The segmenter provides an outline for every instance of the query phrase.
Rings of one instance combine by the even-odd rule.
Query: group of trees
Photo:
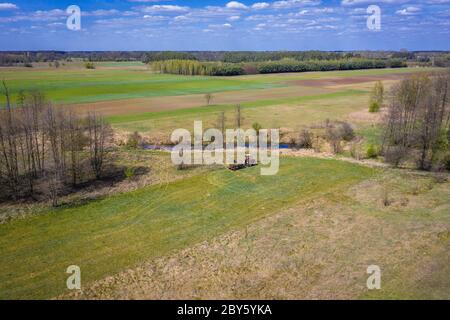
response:
[[[322,61],[318,60],[304,61],[298,61],[290,59],[284,59],[286,60],[265,62],[258,65],[258,71],[263,74],[268,73],[302,72],[317,71],[349,70],[384,68],[391,68],[406,67],[406,64],[399,60],[360,59],[330,60]]]
[[[259,73],[263,74],[270,73],[300,72],[317,71],[347,70],[366,69],[396,67],[406,67],[406,64],[398,60],[353,59],[337,60],[321,60],[299,61],[291,59],[286,59],[278,61],[272,61],[249,63],[234,63],[212,62],[202,62],[195,60],[187,60],[178,59],[172,60],[155,61],[151,63],[152,70],[163,73],[187,75],[231,76],[253,73]]]
[[[233,126],[236,128],[241,128],[243,123],[242,108],[239,104],[235,106],[234,122]],[[225,136],[225,134],[227,127],[226,125],[227,119],[224,111],[222,111],[218,114],[217,121],[217,127]],[[258,123],[254,123],[252,126],[255,131],[259,132],[259,131],[262,127]]]
[[[416,76],[402,81],[393,88],[392,99],[385,122],[384,139],[382,150],[387,161],[397,166],[405,161],[413,159],[417,162],[418,168],[425,170],[449,168],[450,162],[450,151],[449,147],[450,135],[450,105],[449,101],[450,89],[450,74],[436,74],[429,76]]]
[[[439,67],[450,67],[450,54],[446,54],[434,58],[434,66]]]
[[[234,64],[225,63],[205,62],[200,62],[196,60],[167,60],[163,61],[156,61],[151,63],[151,69],[156,72],[185,75],[197,75],[220,76],[229,76],[240,75],[244,74],[244,70],[240,65]]]
[[[57,205],[59,196],[66,186],[75,186],[91,176],[98,179],[102,176],[107,149],[107,143],[111,136],[111,128],[107,125],[102,117],[94,113],[90,113],[85,116],[81,116],[70,110],[51,106],[46,100],[43,94],[37,91],[19,92],[17,99],[17,104],[13,106],[7,86],[3,81],[3,89],[6,100],[6,106],[0,110],[0,180],[3,186],[2,196],[15,198],[26,196],[33,197],[44,194],[52,199],[53,205]]]
[[[21,54],[7,53],[0,54],[0,66],[13,66],[19,64],[23,64],[30,63],[28,58],[24,55]]]
[[[185,52],[184,52],[162,51],[164,52],[150,52],[145,54],[143,60],[141,60],[145,63],[148,63],[157,61],[176,60],[198,60],[196,56],[191,53]]]

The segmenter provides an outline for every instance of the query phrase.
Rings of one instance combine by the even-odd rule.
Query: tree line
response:
[[[12,106],[10,94],[7,85],[3,82],[2,87],[6,100],[6,106],[0,109],[0,180],[3,186],[2,196],[16,199],[20,197],[35,197],[43,194],[52,200],[53,205],[58,205],[58,198],[67,186],[76,186],[92,176],[96,179],[101,179],[105,166],[108,142],[111,137],[112,132],[110,127],[101,116],[93,112],[83,116],[77,114],[72,111],[52,106],[39,91],[20,91],[17,98],[17,105]]]
[[[353,59],[343,60],[322,60],[300,61],[289,59],[278,61],[270,61],[258,63],[244,63],[202,62],[195,60],[185,60],[178,59],[174,60],[155,61],[150,64],[152,70],[156,72],[173,74],[188,75],[228,76],[259,73],[263,74],[270,73],[297,72],[317,71],[350,70],[365,69],[406,67],[406,64],[398,60]]]
[[[140,61],[147,63],[156,61],[175,60],[194,60],[206,62],[241,63],[254,63],[270,61],[280,61],[286,59],[291,59],[297,61],[324,61],[358,59],[395,59],[406,62],[417,63],[425,63],[426,65],[445,66],[449,65],[448,52],[414,52],[402,51],[398,52],[392,51],[352,51],[344,52],[315,51],[310,51],[194,51],[73,51],[69,52],[63,51],[6,51],[0,52],[0,66],[25,65],[37,62],[70,61],[74,59],[80,59],[86,61]]]
[[[275,73],[298,72],[321,71],[348,70],[368,69],[385,68],[393,68],[406,67],[407,65],[403,62],[399,60],[395,60],[391,59],[387,60],[377,59],[357,59],[335,60],[329,60],[323,61],[319,60],[303,61],[297,61],[290,59],[284,59],[286,60],[264,62],[258,65],[257,68],[259,73]]]
[[[250,62],[254,62],[277,61],[285,59],[291,59],[299,61],[322,60],[334,60],[354,58],[358,58],[361,56],[359,54],[348,52],[349,53],[339,52],[311,51],[277,51],[257,52],[248,51],[244,52],[225,52],[222,61],[232,63]]]

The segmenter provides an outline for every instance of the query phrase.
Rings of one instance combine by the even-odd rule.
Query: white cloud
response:
[[[0,3],[0,10],[12,10],[19,9],[18,6],[12,3]]]
[[[421,10],[421,9],[417,7],[413,7],[412,6],[396,11],[396,14],[401,15],[406,15],[406,16],[410,15],[414,15],[418,14]]]
[[[259,10],[268,8],[270,5],[269,3],[265,2],[259,2],[257,3],[256,3],[252,5],[252,9]]]
[[[232,1],[226,4],[226,8],[231,9],[247,9],[248,7],[242,3],[236,1]]]
[[[239,16],[230,16],[230,17],[226,19],[230,21],[235,21],[240,20],[241,17]]]
[[[372,4],[375,2],[372,0],[342,0],[341,3],[341,5],[346,6],[351,6],[365,4]],[[401,4],[411,1],[409,0],[377,0],[376,2],[380,3],[393,4]]]
[[[89,12],[83,12],[82,14],[85,16],[94,16],[98,17],[105,16],[116,15],[120,13],[121,12],[115,9],[107,10],[99,9],[101,10],[97,10]]]
[[[155,5],[151,6],[148,6],[139,8],[144,12],[146,13],[163,12],[187,12],[190,8],[185,6],[171,5]]]
[[[278,1],[274,2],[272,6],[277,9],[287,9],[296,7],[307,6],[313,6],[318,5],[322,2],[319,0],[281,0],[283,1]]]

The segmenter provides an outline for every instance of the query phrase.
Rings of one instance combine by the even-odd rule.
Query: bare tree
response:
[[[9,91],[5,81],[2,82],[6,101],[6,108],[0,112],[0,145],[2,156],[2,170],[13,196],[15,196],[18,190],[19,180],[19,164],[18,160],[19,152],[17,144],[17,128],[15,119],[16,117],[14,110],[11,108]]]
[[[206,95],[205,93],[205,98],[207,106],[209,106],[213,98],[213,95],[211,93],[207,93]]]
[[[242,120],[241,110],[241,106],[239,103],[236,107],[236,126],[237,128],[241,128]]]
[[[89,142],[90,160],[91,166],[96,177],[98,180],[101,176],[105,160],[106,152],[106,142],[110,135],[110,128],[104,120],[105,119],[94,112],[88,115],[87,119],[87,123]]]
[[[225,134],[226,127],[225,122],[226,124],[225,111],[224,113],[223,111],[219,113],[218,120],[218,125],[217,123],[219,130],[223,133],[221,134]]]
[[[87,144],[87,140],[84,135],[84,129],[82,125],[81,120],[73,111],[69,111],[67,119],[68,132],[67,136],[68,140],[68,149],[70,161],[70,168],[71,182],[73,186],[77,185],[82,173],[81,166],[81,153]]]

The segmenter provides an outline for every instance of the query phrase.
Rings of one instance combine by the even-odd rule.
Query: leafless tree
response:
[[[207,106],[209,106],[213,98],[213,95],[211,93],[207,93],[206,95],[205,93],[205,101],[206,99]]]
[[[97,179],[101,177],[102,172],[105,160],[106,152],[106,145],[107,141],[110,136],[111,127],[107,125],[103,117],[99,116],[96,112],[90,112],[87,118],[87,124],[89,141],[90,161],[92,169]]]
[[[81,154],[85,146],[87,146],[87,139],[84,134],[84,128],[82,124],[82,119],[78,116],[72,111],[69,111],[67,115],[67,124],[68,128],[67,133],[68,144],[68,148],[70,163],[70,168],[71,182],[73,186],[77,185],[82,173],[81,166]]]
[[[14,197],[17,194],[19,181],[19,161],[18,163],[19,149],[17,143],[17,139],[18,131],[15,120],[16,116],[15,112],[11,107],[10,96],[8,88],[5,81],[2,82],[6,101],[6,108],[0,112],[0,146],[2,155],[1,170]]]
[[[226,124],[225,111],[224,113],[223,111],[219,113],[218,120],[218,125],[217,123],[219,130],[223,133],[221,134],[225,134],[226,127],[225,122]]]
[[[242,121],[241,106],[239,103],[236,107],[236,126],[237,128],[241,128]]]

